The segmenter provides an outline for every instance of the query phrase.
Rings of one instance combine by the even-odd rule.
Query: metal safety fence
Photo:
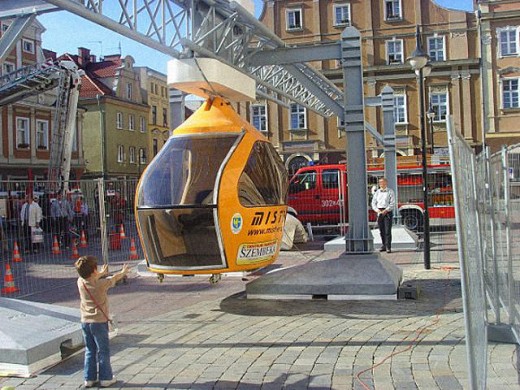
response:
[[[105,262],[111,266],[142,259],[143,255],[137,233],[133,207],[137,180],[100,180],[76,181],[68,191],[49,192],[45,188],[55,188],[54,183],[42,182],[4,181],[0,183],[0,215],[1,271],[1,296],[17,298],[47,291],[75,282],[77,274],[74,268],[74,262],[80,255],[93,255],[98,257],[100,263]]]
[[[466,328],[466,337],[471,389],[486,389],[487,345],[488,341],[509,342],[520,344],[520,243],[512,237],[518,237],[520,226],[520,144],[504,147],[497,153],[490,155],[487,149],[476,156],[462,136],[449,128],[450,150],[452,161],[454,195],[457,214],[457,227],[462,280],[462,287]]]
[[[309,230],[311,237],[324,236],[344,235],[349,226],[348,212],[349,208],[347,170],[345,164],[303,166],[290,180],[288,204],[298,213],[298,218]],[[435,263],[444,261],[441,252],[447,247],[453,248],[455,244],[454,236],[455,228],[455,213],[450,165],[448,159],[430,158],[427,171],[427,188],[432,258]],[[396,187],[398,203],[394,218],[394,224],[402,225],[417,236],[417,250],[421,250],[424,231],[424,192],[422,167],[418,161],[409,159],[398,163]],[[367,184],[368,216],[369,224],[373,229],[377,228],[377,215],[371,209],[371,202],[380,178],[384,176],[384,166],[380,164],[369,164],[367,168]]]
[[[451,160],[454,200],[456,212],[457,236],[461,272],[462,294],[466,335],[466,346],[470,389],[485,389],[487,374],[487,314],[483,275],[482,244],[482,235],[480,228],[479,208],[482,184],[478,182],[476,158],[472,148],[468,145],[460,133],[456,132],[450,122],[448,129],[449,148]]]
[[[504,147],[500,151],[490,156],[484,155],[480,160],[482,170],[487,169],[488,173],[485,177],[485,186],[486,190],[482,203],[488,206],[482,210],[487,230],[483,232],[484,278],[486,287],[490,300],[490,320],[493,339],[520,343],[520,244],[516,238],[520,232],[520,144]]]

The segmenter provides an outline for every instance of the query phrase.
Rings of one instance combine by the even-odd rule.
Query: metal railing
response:
[[[481,219],[478,209],[481,188],[476,171],[476,158],[472,148],[468,145],[461,134],[454,130],[453,126],[450,121],[448,128],[448,132],[455,206],[456,210],[457,238],[461,271],[462,295],[466,333],[466,346],[470,389],[485,389],[487,376],[487,317],[483,275]]]
[[[301,222],[311,230],[313,236],[344,235],[348,225],[348,213],[347,178],[344,169],[340,169],[338,165],[320,165],[306,168],[292,179],[289,192],[289,205],[295,209]],[[433,235],[433,250],[439,249],[444,239],[442,235],[453,233],[455,229],[455,212],[454,208],[450,166],[444,162],[429,166],[429,174],[428,178],[430,229]],[[398,169],[397,187],[398,209],[394,214],[395,224],[401,224],[416,234],[422,240],[424,216],[422,175],[421,167],[413,160]],[[376,215],[371,209],[370,203],[378,183],[378,179],[384,175],[384,170],[380,163],[378,167],[369,165],[367,176],[368,181],[367,186],[369,212],[368,217],[370,226],[376,228]]]
[[[481,171],[488,170],[484,183],[487,190],[483,195],[482,204],[488,207],[481,212],[487,228],[483,233],[484,279],[487,293],[490,299],[490,308],[491,338],[498,341],[508,341],[520,344],[520,272],[518,268],[520,261],[520,244],[514,239],[520,232],[520,144],[507,147],[492,155],[480,159]]]
[[[457,214],[457,226],[464,309],[466,325],[466,339],[471,389],[486,389],[487,367],[487,340],[520,344],[520,243],[512,238],[518,236],[520,229],[520,144],[504,147],[492,156],[487,149],[477,157],[461,135],[449,128],[450,150],[452,161],[454,195]]]
[[[0,210],[1,256],[0,260],[2,280],[0,282],[2,296],[21,297],[51,290],[75,281],[77,274],[73,266],[75,259],[80,255],[93,255],[98,257],[99,261],[113,265],[144,258],[137,232],[133,207],[137,180],[92,180],[75,182],[74,187],[59,200],[56,193],[48,193],[35,188],[31,182],[0,182]],[[33,194],[42,210],[43,217],[40,224],[43,231],[43,243],[32,243],[31,230],[24,228],[21,219],[21,212],[27,192]],[[56,211],[59,202],[63,211],[60,216]],[[53,188],[47,183],[39,183],[44,188]]]

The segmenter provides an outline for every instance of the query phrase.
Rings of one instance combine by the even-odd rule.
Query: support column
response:
[[[345,237],[346,245],[346,253],[353,254],[373,253],[373,238],[368,225],[368,204],[364,120],[363,81],[361,58],[361,37],[359,31],[352,27],[347,27],[341,34],[341,52],[343,71],[344,90],[345,94],[344,101],[344,114],[347,139],[347,146],[348,196],[349,228]]]
[[[170,121],[172,129],[174,129],[184,122],[185,117],[184,95],[182,91],[175,89],[170,89],[169,92],[170,116]]]
[[[398,206],[397,202],[398,196],[397,171],[396,146],[395,128],[394,107],[394,98],[393,89],[388,85],[383,88],[381,95],[381,99],[383,114],[384,142],[385,177],[388,179],[388,187],[394,190],[396,202],[393,212],[394,214],[394,219],[398,218]]]

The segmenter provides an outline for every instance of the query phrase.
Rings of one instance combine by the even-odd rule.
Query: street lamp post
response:
[[[433,120],[435,117],[435,112],[430,103],[429,109],[427,113],[427,117],[429,118],[430,129],[431,139],[430,145],[431,149],[431,154],[435,154],[434,143],[434,133]]]
[[[425,109],[424,86],[424,77],[428,76],[431,70],[431,66],[428,62],[429,58],[427,54],[422,50],[419,29],[417,25],[416,34],[416,47],[413,53],[408,59],[409,64],[416,74],[418,79],[420,110],[420,124],[421,138],[422,160],[423,201],[424,207],[423,221],[424,247],[424,265],[425,269],[431,269],[430,254],[430,233],[428,203],[428,187],[427,154],[427,141],[425,122]]]

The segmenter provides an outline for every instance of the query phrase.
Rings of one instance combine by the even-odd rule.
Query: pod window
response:
[[[138,207],[159,207],[199,205],[214,205],[213,192],[216,182],[218,171],[227,155],[238,138],[237,135],[216,135],[211,136],[175,137],[169,140],[150,165],[145,173],[137,200]]]
[[[239,200],[242,206],[248,207],[286,204],[287,197],[288,179],[286,170],[276,151],[270,143],[262,141],[258,141],[254,145],[244,170],[239,178],[238,189]]]

